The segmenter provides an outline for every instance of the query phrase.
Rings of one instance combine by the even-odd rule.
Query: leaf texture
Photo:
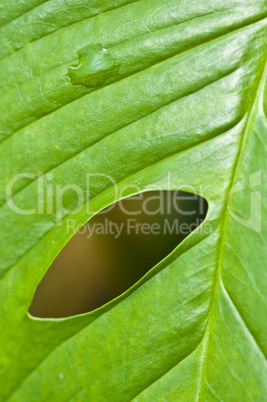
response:
[[[267,223],[260,219],[267,209],[266,163],[267,105],[267,5],[266,0],[112,0],[104,2],[79,0],[45,0],[3,1],[0,7],[0,56],[1,86],[0,109],[0,232],[1,240],[0,279],[0,349],[0,400],[17,401],[215,401],[265,401],[267,393],[266,249]],[[167,188],[167,173],[171,175],[171,188],[191,191],[191,185],[208,200],[209,209],[205,224],[212,226],[212,233],[207,234],[200,227],[181,243],[176,250],[123,295],[94,312],[62,320],[37,320],[26,313],[37,286],[54,259],[70,237],[66,230],[68,213],[57,205],[54,195],[41,207],[46,211],[48,201],[52,201],[53,213],[23,216],[11,211],[4,190],[12,177],[23,172],[34,172],[37,176],[19,180],[14,188],[16,206],[29,210],[36,208],[40,183],[49,184],[52,174],[55,185],[74,183],[86,192],[85,174],[95,172],[112,176],[121,190],[128,184],[128,195],[134,194],[132,184],[137,183],[144,192],[148,186]],[[68,74],[69,68],[79,62],[79,51],[101,45],[120,67],[118,72],[98,81],[96,86],[73,84]],[[90,191],[91,206],[98,211],[115,201],[111,183],[99,176],[92,180]],[[90,217],[85,204],[74,218],[81,227]],[[74,194],[65,195],[65,206],[70,209],[75,207]],[[243,191],[232,191],[243,183]],[[258,207],[250,211],[251,202]],[[62,227],[56,224],[60,216]]]

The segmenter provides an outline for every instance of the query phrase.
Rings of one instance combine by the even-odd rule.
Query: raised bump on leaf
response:
[[[71,79],[72,84],[76,85],[78,84],[83,85],[87,87],[94,87],[99,86],[104,84],[108,78],[111,78],[117,76],[119,72],[120,66],[109,52],[99,44],[93,44],[95,45],[90,45],[82,49],[78,52],[79,58],[79,64],[76,66],[71,66],[68,70],[68,74]]]

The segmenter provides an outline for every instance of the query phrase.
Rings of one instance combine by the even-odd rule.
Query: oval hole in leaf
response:
[[[88,221],[79,232],[74,235],[55,260],[38,286],[29,310],[31,315],[42,318],[62,318],[88,312],[101,306],[123,293],[139,280],[154,266],[174,250],[178,244],[203,222],[206,216],[208,204],[205,199],[195,194],[178,191],[153,191],[124,199],[107,208]]]

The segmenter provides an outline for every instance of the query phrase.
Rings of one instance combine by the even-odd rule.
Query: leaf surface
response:
[[[68,0],[63,3],[57,0],[19,2],[12,0],[1,4],[0,51],[1,90],[0,107],[0,224],[1,246],[0,275],[0,346],[1,400],[18,401],[146,401],[150,400],[187,401],[267,401],[266,360],[267,347],[266,294],[266,247],[267,223],[260,218],[266,213],[267,66],[267,0],[122,0],[102,1]],[[184,240],[171,255],[155,267],[132,288],[120,297],[92,313],[60,320],[40,320],[32,318],[27,312],[36,288],[54,259],[71,236],[67,232],[68,213],[52,194],[38,201],[38,190],[52,181],[54,185],[76,184],[85,194],[87,173],[107,174],[117,182],[119,190],[127,188],[124,197],[135,193],[134,184],[144,191],[149,187],[168,189],[170,176],[172,189],[194,190],[208,199],[209,209],[205,223]],[[99,44],[110,53],[107,63],[98,52],[99,77],[87,55],[81,70],[83,77],[93,72],[93,85],[73,83],[68,74],[70,68],[78,66],[81,50],[99,49]],[[116,200],[112,182],[96,175],[90,182],[90,208],[99,211]],[[33,173],[17,181],[13,188],[13,202],[20,209],[44,211],[44,213],[23,216],[12,211],[6,199],[6,187],[15,174]],[[73,218],[80,227],[90,218],[86,203]],[[65,193],[64,208],[73,209],[77,205],[72,193]],[[203,227],[212,227],[212,233],[204,232]]]

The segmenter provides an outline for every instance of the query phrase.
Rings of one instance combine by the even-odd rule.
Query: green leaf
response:
[[[267,0],[118,0],[100,1],[70,0],[66,1],[4,0],[1,5],[0,50],[1,91],[0,106],[0,216],[1,248],[0,273],[0,346],[0,400],[19,401],[148,401],[152,400],[175,401],[267,401],[266,360],[267,347],[266,294],[266,246],[267,224],[260,214],[266,214],[267,186],[266,182],[267,82]],[[36,288],[52,262],[71,236],[67,231],[68,210],[76,208],[77,200],[73,191],[64,192],[64,206],[50,189],[75,183],[84,194],[90,195],[90,210],[96,212],[120,198],[130,195],[149,188],[194,190],[208,200],[209,210],[205,223],[184,240],[171,255],[155,267],[132,288],[120,297],[92,313],[60,320],[37,320],[27,313]],[[82,49],[95,49],[98,44],[108,51],[109,59],[100,61],[93,75],[101,78],[96,87],[73,84],[68,74],[71,67],[78,65]],[[85,203],[72,218],[81,226],[92,216]],[[92,67],[87,53],[82,79]],[[113,183],[103,175],[107,175],[118,183],[119,195],[114,195]],[[86,174],[97,174],[91,177],[89,191],[86,183]],[[41,189],[53,184],[40,199]],[[203,228],[207,225],[213,229],[210,235]],[[114,75],[114,65],[120,66]],[[20,215],[22,209],[29,213]]]

